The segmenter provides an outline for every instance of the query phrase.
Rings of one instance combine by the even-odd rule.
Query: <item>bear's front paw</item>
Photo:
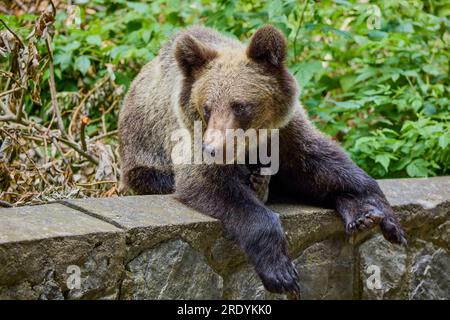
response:
[[[348,195],[336,198],[337,209],[344,220],[345,224],[345,229],[347,234],[354,234],[361,231],[372,228],[379,225],[384,236],[388,241],[399,244],[406,245],[406,239],[404,230],[394,215],[393,211],[386,199],[382,195],[376,194],[361,197]]]
[[[265,288],[269,291],[275,293],[290,293],[298,298],[300,293],[300,289],[298,281],[298,274],[297,270],[295,266],[291,261],[289,257],[283,255],[283,256],[278,259],[274,259],[273,265],[268,265],[267,263],[255,268],[262,281]]]
[[[379,224],[385,216],[382,211],[374,207],[370,208],[370,209],[357,212],[353,219],[346,223],[346,232],[349,234],[353,234],[357,232],[372,228]]]
[[[345,226],[345,230],[347,234],[354,234],[375,227],[385,218],[387,213],[385,209],[389,209],[390,208],[385,208],[378,198],[371,196],[360,197],[348,195],[336,197],[337,210],[343,218]]]
[[[407,244],[405,233],[402,227],[394,216],[388,216],[382,220],[380,224],[380,227],[384,237],[389,241],[393,243],[400,244],[406,246]]]

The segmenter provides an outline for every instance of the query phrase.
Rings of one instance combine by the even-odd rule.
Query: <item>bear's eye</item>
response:
[[[231,105],[231,107],[233,111],[236,116],[248,116],[250,113],[250,105],[240,102],[233,102]]]
[[[205,104],[203,106],[203,112],[205,120],[208,121],[210,117],[210,113],[211,113],[209,105]]]

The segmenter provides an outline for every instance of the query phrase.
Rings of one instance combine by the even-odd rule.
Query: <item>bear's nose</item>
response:
[[[208,154],[212,157],[216,156],[215,155],[215,151],[214,147],[208,144],[202,144],[202,151],[207,153]]]

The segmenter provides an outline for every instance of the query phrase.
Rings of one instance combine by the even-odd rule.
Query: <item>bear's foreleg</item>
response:
[[[292,121],[284,128],[280,130],[280,170],[276,177],[279,186],[284,187],[285,191],[298,198],[318,204],[328,204],[334,207],[344,220],[346,232],[350,234],[362,230],[373,227],[379,224],[385,238],[390,241],[396,243],[406,244],[405,234],[385,196],[379,187],[377,182],[350,160],[340,147],[318,132],[301,113],[297,113]]]
[[[250,178],[250,186],[251,188],[255,193],[258,199],[265,203],[267,202],[269,195],[269,185],[271,176],[269,175],[262,175],[259,173],[259,169],[253,171],[251,171]]]
[[[185,166],[177,166],[175,170],[176,191],[174,196],[183,203],[201,212],[214,217],[220,220],[227,234],[231,235],[242,249],[260,277],[265,287],[270,291],[280,293],[290,292],[295,293],[299,291],[297,271],[289,256],[283,231],[278,214],[265,207],[248,184],[249,172],[245,166],[225,165],[189,165]]]

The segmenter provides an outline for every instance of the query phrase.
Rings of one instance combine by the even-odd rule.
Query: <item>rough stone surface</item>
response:
[[[414,255],[412,266],[410,271],[412,276],[411,287],[409,291],[410,293],[408,298],[413,299],[440,299],[445,300],[449,299],[450,287],[450,256],[444,249],[436,247],[429,243],[425,243],[422,249],[417,251]]]
[[[263,300],[267,299],[278,300],[283,300],[287,299],[286,295],[280,294],[275,294],[271,293],[264,289],[263,285],[261,281],[256,273],[251,266],[247,265],[243,265],[238,271],[233,272],[226,282],[224,296],[226,299],[237,300],[245,299],[246,300]]]
[[[171,241],[163,243],[152,249],[144,252],[132,260],[127,264],[125,278],[122,285],[121,298],[126,299],[201,299],[207,297],[210,299],[218,299],[222,297],[223,285],[223,279],[210,268],[205,260],[199,253],[195,251],[186,243],[180,240]]]
[[[92,233],[111,232],[117,232],[121,230],[109,224],[86,215],[80,212],[66,207],[60,204],[50,204],[46,205],[0,209],[0,244],[4,243],[8,243],[29,241],[59,237],[68,237],[76,235],[83,235]]]
[[[341,236],[328,239],[314,244],[307,248],[303,252],[294,262],[296,265],[300,275],[301,299],[352,299],[353,295],[353,260],[353,247]]]
[[[406,261],[407,257],[405,248],[387,242],[382,236],[378,235],[362,244],[359,249],[360,259],[360,276],[362,287],[362,298],[367,299],[391,299],[398,298],[398,294],[400,290],[400,286],[406,270]],[[377,273],[379,269],[380,281],[381,287],[375,284]]]
[[[237,245],[223,234],[220,223],[179,203],[171,196],[138,196],[101,199],[69,200],[62,203],[0,210],[0,299],[216,299],[289,299],[291,296],[271,294],[264,289],[260,280]],[[280,214],[290,252],[300,272],[301,299],[450,299],[450,176],[430,179],[384,180],[380,183],[406,230],[409,244],[407,248],[393,245],[384,240],[377,229],[352,237],[345,236],[342,222],[337,214],[332,210],[293,204],[268,204],[272,209]],[[79,289],[70,287],[73,274],[67,271],[69,266],[78,266],[81,272],[81,285]],[[374,268],[379,267],[379,288],[374,287]]]
[[[212,222],[216,220],[205,215],[201,214],[177,201],[170,195],[160,196],[162,195],[154,195],[150,196],[134,196],[114,198],[104,198],[86,199],[70,200],[66,202],[89,212],[93,213],[98,217],[127,229],[131,229],[139,227],[156,227],[161,226],[163,227],[194,224],[205,222]]]
[[[66,202],[69,206],[83,211],[126,230],[126,240],[128,247],[126,259],[127,261],[142,252],[161,242],[173,239],[180,238],[187,242],[195,249],[207,256],[214,241],[222,236],[221,226],[216,220],[197,212],[178,202],[170,195],[163,196],[153,195],[151,196],[137,196],[113,198],[104,198],[81,200],[71,200]],[[208,233],[208,237],[203,236]]]
[[[125,239],[120,229],[59,204],[0,210],[0,299],[67,299],[116,298],[118,291],[117,284],[123,272],[123,261],[125,250]],[[71,274],[66,271],[69,266],[79,267],[81,279],[79,288],[67,288],[67,281]]]
[[[427,209],[431,209],[444,202],[450,200],[450,179],[447,175],[442,177],[426,178],[389,179],[377,180],[380,186],[391,204],[395,206],[417,204]]]

